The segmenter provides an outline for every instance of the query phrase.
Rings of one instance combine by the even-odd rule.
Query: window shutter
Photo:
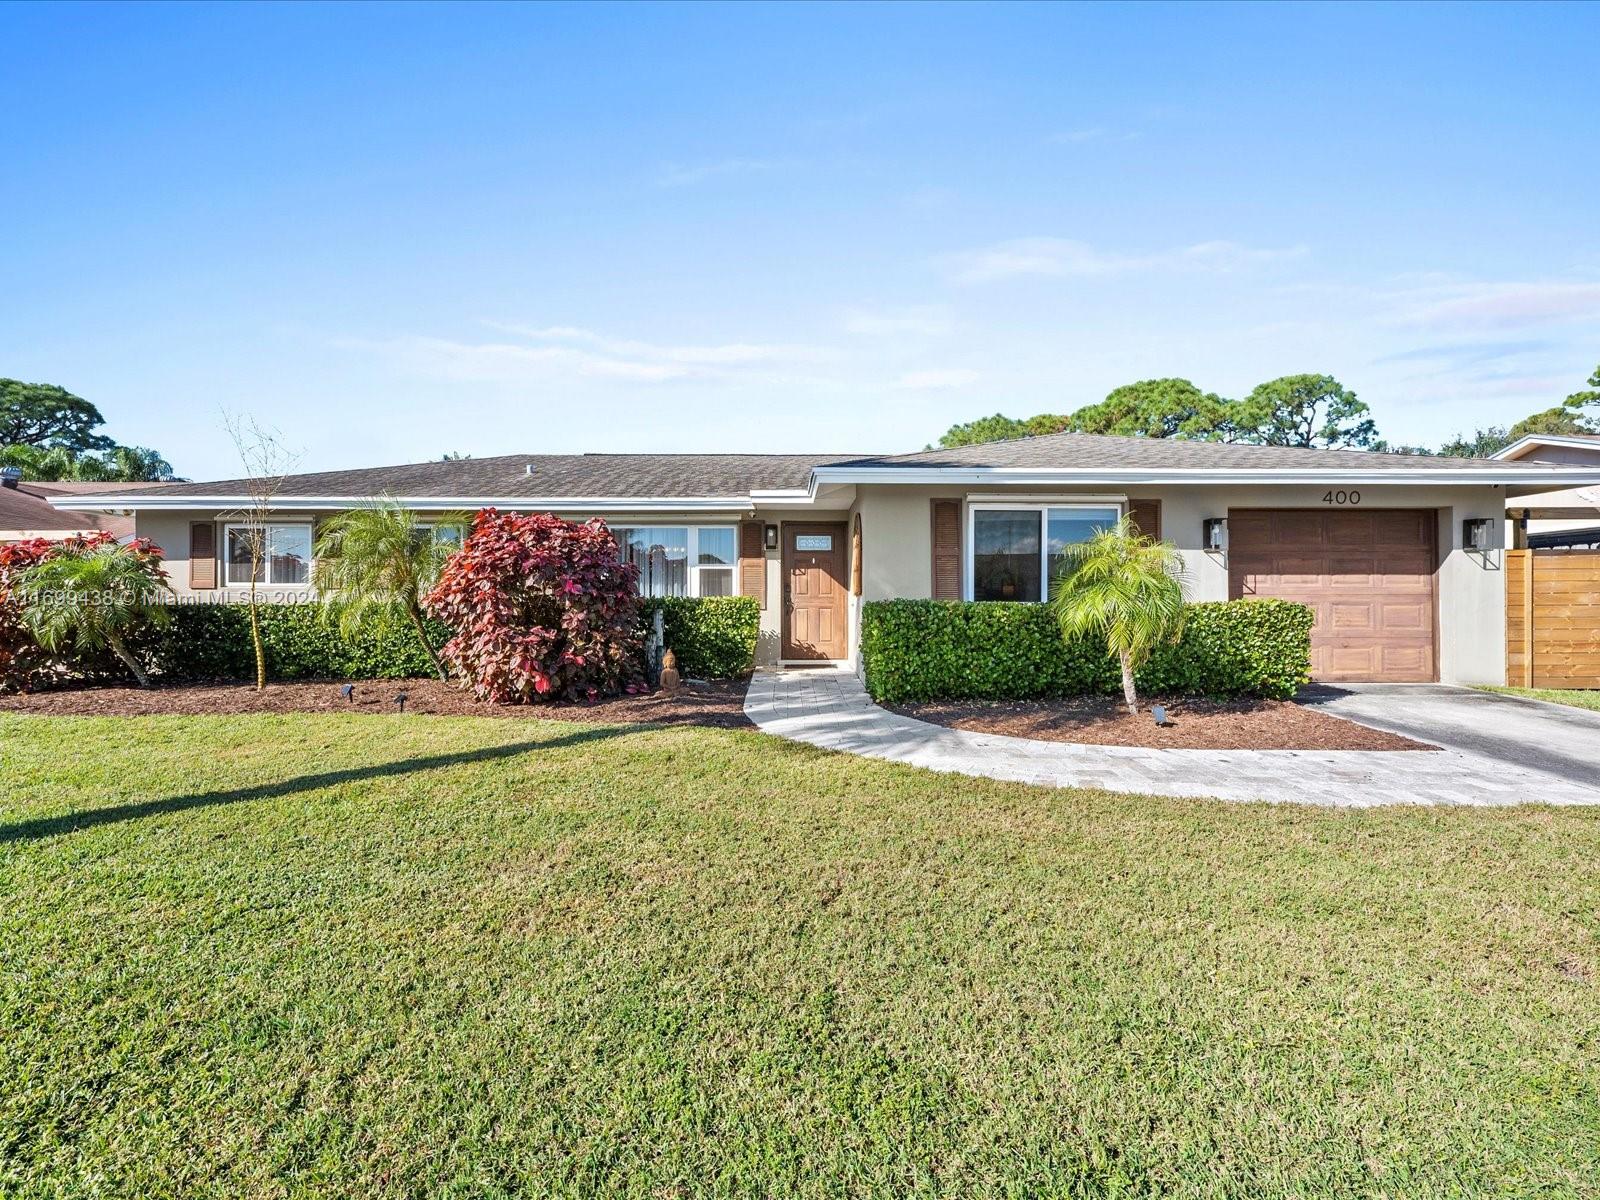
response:
[[[212,522],[190,522],[189,551],[189,587],[193,590],[209,590],[218,586],[218,567],[216,537],[216,525]]]
[[[863,563],[862,524],[860,512],[854,514],[851,550],[851,595],[859,598],[864,590],[862,577]]]
[[[1155,539],[1161,539],[1161,501],[1157,499],[1129,499],[1128,504],[1128,514],[1132,522],[1142,534]]]
[[[763,537],[763,523],[759,521],[744,521],[739,525],[739,591],[740,595],[755,596],[761,609],[766,609],[766,567]]]
[[[962,599],[961,520],[962,502],[956,499],[935,499],[931,502],[932,546],[932,595],[934,599],[957,600]]]

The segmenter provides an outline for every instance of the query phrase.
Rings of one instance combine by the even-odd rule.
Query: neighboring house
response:
[[[168,486],[163,484],[95,483],[34,483],[21,479],[19,468],[0,468],[0,542],[13,542],[39,537],[57,539],[77,534],[106,531],[120,540],[133,537],[135,523],[132,511],[99,511],[78,509],[67,497],[100,496],[112,491],[119,493]]]
[[[1600,484],[1522,496],[1508,502],[1508,514],[1512,523],[1512,544],[1518,547],[1600,547]],[[1600,467],[1600,436],[1531,434],[1521,438],[1492,457],[1497,461],[1567,467]]]
[[[805,455],[518,455],[289,476],[277,494],[264,587],[275,599],[309,598],[310,558],[317,518],[383,494],[423,512],[485,507],[607,519],[650,595],[755,595],[762,605],[760,661],[834,661],[857,664],[860,603],[897,597],[1037,601],[1045,596],[1055,551],[1126,514],[1181,549],[1195,601],[1274,595],[1314,606],[1313,669],[1319,679],[1501,683],[1505,677],[1505,591],[1499,535],[1510,498],[1600,482],[1600,464],[1557,465],[1063,434],[990,444],[891,456]],[[137,533],[162,545],[179,592],[221,598],[239,596],[251,570],[236,514],[250,501],[245,483],[226,480],[97,497],[107,507],[135,509]]]

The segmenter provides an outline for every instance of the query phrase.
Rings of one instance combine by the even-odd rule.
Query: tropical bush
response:
[[[666,646],[677,654],[680,671],[686,676],[706,679],[739,677],[753,669],[759,629],[759,603],[753,596],[695,598],[679,597],[645,599],[641,605],[641,626],[646,633],[650,629],[655,611],[662,611]]]
[[[439,517],[434,526],[425,525],[420,515],[389,499],[382,499],[339,513],[325,522],[315,548],[313,578],[328,611],[338,619],[342,631],[348,638],[377,623],[401,619],[411,628],[418,647],[441,679],[448,677],[426,630],[421,598],[434,585],[456,545],[436,532],[439,527],[464,527],[469,520],[464,513]]]
[[[874,698],[889,703],[938,699],[1020,699],[1117,691],[1120,671],[1104,640],[1088,637],[1064,640],[1055,615],[1044,605],[1018,603],[893,600],[866,603],[863,608],[861,642],[867,688]],[[1289,698],[1309,677],[1310,630],[1315,616],[1307,606],[1279,600],[1254,599],[1189,604],[1181,638],[1174,644],[1159,645],[1136,675],[1137,685],[1148,693]]]
[[[30,574],[50,561],[67,556],[76,559],[108,551],[124,556],[130,566],[127,574],[154,589],[165,590],[166,580],[160,548],[144,538],[119,546],[110,533],[95,534],[56,540],[38,538],[0,545],[0,691],[24,690],[67,679],[126,678],[128,668],[102,636],[81,637],[58,621],[48,649],[28,620],[24,589]],[[136,644],[147,621],[130,620],[119,634],[126,633],[129,644]]]
[[[620,561],[614,537],[599,519],[577,524],[546,514],[503,514],[487,508],[478,513],[460,549],[446,562],[437,584],[424,599],[425,612],[454,631],[440,655],[481,698],[501,702],[591,698],[644,688],[636,567]]]
[[[112,543],[51,554],[23,573],[15,589],[24,622],[40,646],[56,655],[69,647],[85,655],[108,651],[132,673],[140,687],[149,687],[148,674],[128,646],[128,638],[142,626],[163,624],[169,614],[163,602],[171,592],[158,565],[153,572],[138,549]]]
[[[1160,645],[1177,641],[1182,631],[1186,609],[1183,560],[1172,544],[1141,535],[1125,516],[1114,528],[1098,530],[1085,541],[1068,545],[1060,555],[1061,567],[1050,604],[1065,641],[1088,639],[1105,642],[1109,653],[1118,660],[1124,700],[1131,714],[1138,715],[1135,675]]]

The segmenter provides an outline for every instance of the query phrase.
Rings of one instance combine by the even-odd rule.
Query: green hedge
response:
[[[405,618],[373,622],[358,634],[347,639],[320,605],[312,603],[259,605],[269,678],[276,680],[311,678],[405,678],[432,675],[432,667]],[[255,670],[248,605],[207,603],[171,607],[172,621],[164,628],[146,632],[138,642],[153,670],[166,680],[204,681],[253,679]],[[436,647],[448,639],[449,631],[443,625],[429,625]]]
[[[643,605],[641,620],[646,631],[651,627],[656,609],[663,612],[666,645],[676,653],[681,675],[704,679],[737,677],[749,672],[753,667],[759,629],[759,604],[755,597],[748,596],[697,598],[649,598]]]
[[[270,679],[280,680],[314,678],[402,678],[429,676],[433,670],[405,619],[375,622],[353,637],[345,637],[319,604],[267,604],[259,607]],[[204,603],[171,607],[172,620],[165,628],[145,631],[135,645],[154,673],[170,681],[210,681],[251,679],[255,671],[247,605]],[[663,611],[667,642],[677,653],[682,674],[700,678],[724,678],[746,674],[753,665],[759,622],[758,603],[753,597],[648,599],[641,608],[642,630],[648,630],[656,607]],[[436,648],[449,639],[448,627],[428,623]]]
[[[1022,603],[897,600],[867,603],[863,608],[861,642],[867,688],[875,699],[889,703],[938,699],[1017,699],[1121,690],[1118,668],[1101,642],[1064,642],[1052,615],[1046,606]],[[1160,648],[1137,676],[1138,687],[1153,694],[1253,695],[1287,699],[1309,678],[1309,644],[1313,613],[1302,604],[1264,599],[1193,604],[1180,643]]]

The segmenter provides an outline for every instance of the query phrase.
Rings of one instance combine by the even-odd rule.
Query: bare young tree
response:
[[[256,672],[256,689],[263,690],[266,685],[266,662],[258,606],[258,588],[269,551],[268,523],[284,479],[300,457],[286,448],[278,431],[262,427],[253,417],[224,413],[224,426],[235,448],[243,468],[248,500],[239,510],[223,515],[239,522],[250,562],[248,605]],[[223,549],[225,557],[229,551],[225,544]]]

